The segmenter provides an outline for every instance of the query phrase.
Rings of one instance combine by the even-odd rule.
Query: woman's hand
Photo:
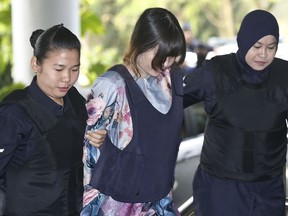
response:
[[[107,134],[107,131],[105,130],[97,130],[95,131],[87,131],[85,135],[85,138],[88,139],[90,144],[98,148],[103,144]]]

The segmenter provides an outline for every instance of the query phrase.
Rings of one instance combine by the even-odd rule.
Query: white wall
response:
[[[31,80],[34,75],[30,66],[30,62],[33,51],[29,41],[30,36],[33,31],[40,28],[44,30],[56,24],[62,23],[74,33],[78,36],[80,35],[80,19],[79,6],[80,8],[79,0],[11,0],[12,8],[12,35],[13,57],[13,61],[12,76],[15,82],[21,82],[26,85],[30,84]]]

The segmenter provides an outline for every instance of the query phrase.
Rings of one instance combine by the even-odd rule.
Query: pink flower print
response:
[[[133,131],[129,128],[125,128],[124,131],[127,135],[130,139],[133,135]]]
[[[127,104],[123,110],[122,116],[122,120],[128,124],[129,126],[130,124],[131,118],[130,109],[128,105]]]
[[[83,206],[87,205],[88,204],[99,195],[99,191],[97,189],[91,188],[87,188],[89,189],[85,189],[84,193],[83,202]]]
[[[89,126],[94,125],[101,116],[105,108],[106,104],[106,103],[103,99],[101,95],[100,94],[97,98],[93,99],[90,100],[86,105],[87,112],[88,114],[88,118],[87,123]]]

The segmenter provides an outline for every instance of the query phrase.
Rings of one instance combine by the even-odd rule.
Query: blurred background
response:
[[[30,69],[30,59],[32,55],[32,49],[29,43],[29,38],[33,30],[40,28],[44,29],[58,23],[63,23],[80,37],[83,46],[82,50],[81,75],[77,84],[80,89],[89,88],[97,76],[104,72],[107,68],[116,63],[120,63],[127,46],[132,30],[137,19],[144,9],[150,7],[164,7],[172,11],[180,22],[187,37],[187,59],[187,72],[197,66],[197,54],[200,61],[210,52],[207,57],[235,50],[235,36],[244,15],[251,10],[259,8],[271,11],[279,21],[281,41],[285,44],[288,33],[288,16],[286,12],[288,7],[288,1],[284,0],[199,0],[195,1],[187,0],[147,0],[143,1],[133,0],[11,0],[0,0],[0,100],[12,89],[22,87],[29,84],[33,74]]]
[[[32,49],[29,42],[31,32],[39,28],[45,29],[53,25],[62,23],[73,31],[80,39],[82,44],[81,67],[81,73],[76,86],[86,98],[90,87],[95,79],[109,67],[115,64],[120,63],[128,45],[132,30],[139,15],[148,7],[163,7],[168,9],[176,15],[183,29],[186,38],[187,48],[187,56],[183,68],[188,74],[200,65],[205,58],[210,58],[215,55],[233,52],[237,50],[235,37],[242,19],[249,11],[258,8],[267,10],[273,13],[278,20],[280,27],[280,34],[281,42],[278,49],[277,56],[288,59],[288,16],[287,12],[288,0],[196,0],[148,0],[142,1],[132,0],[5,0],[0,0],[0,100],[12,90],[29,85],[34,75],[30,68],[30,60],[32,56]],[[183,124],[183,137],[194,136],[202,132],[205,124],[206,117],[201,103],[185,110],[185,118]]]

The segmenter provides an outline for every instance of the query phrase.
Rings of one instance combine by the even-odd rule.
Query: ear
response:
[[[32,69],[36,74],[39,70],[39,66],[37,62],[37,59],[34,55],[31,60],[31,65]]]

